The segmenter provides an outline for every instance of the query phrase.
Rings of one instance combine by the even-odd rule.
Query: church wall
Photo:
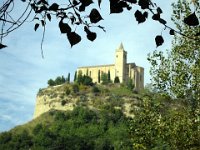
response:
[[[78,68],[77,72],[81,71],[80,70],[82,71],[82,75],[87,75],[87,71],[88,72],[88,76],[90,76],[93,80],[94,84],[95,82],[98,83],[98,73],[100,69],[100,75],[103,73],[108,73],[109,69],[110,71],[110,76],[112,81],[114,81],[115,75],[115,66],[113,65],[101,65],[103,66],[88,67],[84,67]]]

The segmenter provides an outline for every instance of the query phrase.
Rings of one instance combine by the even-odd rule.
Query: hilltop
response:
[[[65,83],[60,85],[52,86],[39,90],[37,96],[35,112],[33,120],[23,125],[18,126],[7,132],[0,133],[0,149],[11,150],[25,149],[42,150],[51,149],[55,150],[66,149],[85,149],[89,150],[96,149],[102,150],[103,149],[118,149],[122,150],[137,149],[187,149],[196,150],[200,148],[199,142],[200,140],[200,118],[192,113],[192,108],[189,101],[182,99],[173,99],[168,95],[164,93],[158,93],[150,91],[146,89],[138,94],[132,90],[125,84],[110,84],[104,85],[100,84],[91,86],[75,83],[73,84]]]

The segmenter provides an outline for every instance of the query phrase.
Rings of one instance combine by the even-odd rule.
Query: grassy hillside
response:
[[[55,150],[76,149],[97,149],[101,150],[103,149],[130,150],[128,149],[144,150],[148,149],[157,150],[164,149],[169,150],[173,149],[200,150],[200,119],[199,108],[194,109],[191,101],[184,99],[174,99],[164,93],[160,93],[152,92],[147,89],[138,94],[128,89],[125,85],[115,84],[87,86],[74,84],[64,84],[59,86],[49,87],[45,89],[41,89],[38,94],[39,97],[44,97],[47,99],[42,99],[45,105],[59,103],[59,106],[65,107],[70,103],[74,103],[74,109],[71,111],[63,111],[54,109],[55,107],[26,124],[16,127],[8,132],[0,133],[0,149],[6,150],[21,149],[31,149],[36,150],[51,149]]]

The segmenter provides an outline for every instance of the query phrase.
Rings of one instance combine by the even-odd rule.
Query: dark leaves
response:
[[[139,3],[139,7],[140,5],[142,9],[148,9],[150,4],[149,1],[150,0],[139,0],[138,5]]]
[[[85,26],[84,29],[85,33],[86,32],[88,40],[93,41],[96,39],[97,35],[95,32],[91,32],[88,27]]]
[[[0,43],[0,49],[7,47],[7,46]]]
[[[184,19],[184,23],[190,26],[195,26],[199,25],[199,21],[195,13],[195,12],[189,15],[189,16]]]
[[[160,18],[160,14],[158,12],[156,15],[155,13],[152,17],[153,20],[157,20],[157,22]]]
[[[51,20],[51,15],[49,14],[47,14],[47,17],[50,22]]]
[[[49,8],[49,10],[55,11],[56,12],[58,10],[59,6],[57,3],[53,3]]]
[[[157,35],[159,36],[156,36],[155,40],[157,47],[162,45],[164,42],[164,40],[162,36],[161,35]]]
[[[80,42],[81,40],[81,36],[74,32],[69,32],[71,33],[67,33],[67,37],[71,45],[71,47],[76,44]]]
[[[159,7],[157,7],[157,13],[160,14],[162,13],[162,9]]]
[[[148,13],[146,12],[145,12],[142,14],[138,9],[135,13],[135,17],[139,24],[140,23],[145,22],[147,17],[148,17]]]
[[[96,23],[103,19],[97,9],[92,9],[92,11],[91,11],[89,16],[91,23]]]
[[[123,8],[121,5],[120,7],[119,0],[110,0],[110,13],[119,13],[123,12]]]
[[[103,0],[98,0],[98,1],[99,9],[102,1]]]
[[[137,0],[127,0],[125,1],[129,2],[133,4],[136,4],[137,2]]]
[[[35,32],[38,28],[39,26],[39,25],[37,22],[34,27]]]
[[[81,4],[79,8],[79,11],[85,11],[85,8],[94,2],[91,0],[80,0]]]
[[[67,23],[63,23],[63,19],[61,19],[60,23],[59,21],[59,26],[61,33],[70,33],[71,32],[71,28]]]
[[[170,35],[174,35],[175,33],[175,32],[172,28],[169,33]]]
[[[160,18],[159,21],[160,23],[165,25],[167,23],[164,19]]]

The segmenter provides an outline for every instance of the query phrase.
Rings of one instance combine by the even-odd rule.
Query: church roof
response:
[[[124,49],[122,41],[119,47],[119,49],[125,50]]]

